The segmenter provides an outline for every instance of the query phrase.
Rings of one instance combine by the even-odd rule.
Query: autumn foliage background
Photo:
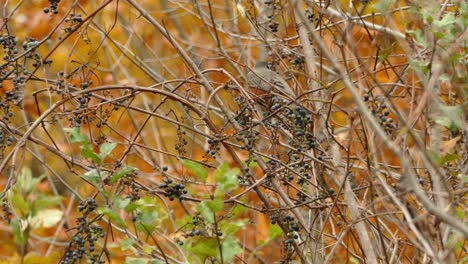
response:
[[[466,1],[274,1],[171,0],[71,1],[4,1],[0,1],[0,55],[0,159],[2,209],[0,263],[393,263],[462,263],[467,261],[466,242],[468,235],[466,196],[467,189],[466,106],[466,43],[467,7]],[[296,97],[252,93],[244,78],[257,60],[265,60],[291,85]]]

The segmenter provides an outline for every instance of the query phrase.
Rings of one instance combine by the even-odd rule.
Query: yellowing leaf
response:
[[[446,154],[455,147],[457,143],[460,140],[460,136],[454,138],[453,139],[442,142],[440,150],[442,155],[444,155]]]
[[[35,216],[31,218],[30,223],[33,228],[37,228],[42,227],[48,228],[53,226],[59,222],[62,218],[63,216],[63,212],[57,209],[46,209],[38,212]]]

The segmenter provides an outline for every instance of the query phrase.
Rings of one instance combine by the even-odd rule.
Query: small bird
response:
[[[295,97],[294,93],[288,84],[279,74],[272,70],[267,67],[267,62],[263,61],[258,61],[255,65],[253,69],[247,74],[247,78],[249,86],[257,89],[265,93],[269,93],[273,89],[274,89],[291,97]]]

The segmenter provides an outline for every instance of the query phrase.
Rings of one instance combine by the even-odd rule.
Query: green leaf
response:
[[[122,209],[129,205],[131,201],[131,199],[130,198],[126,198],[122,199],[122,198],[118,196],[114,196],[113,199],[113,205],[117,208]]]
[[[224,221],[220,222],[220,226],[222,231],[225,236],[232,234],[236,232],[240,229],[246,226],[249,221],[248,219],[234,220],[230,219],[229,221]]]
[[[462,208],[458,207],[456,207],[455,210],[456,214],[459,219],[464,221],[466,217],[466,213],[465,212]]]
[[[451,13],[447,13],[441,20],[437,20],[432,23],[439,28],[443,29],[446,28],[452,24],[455,23],[455,18],[453,14],[453,13],[449,12]]]
[[[40,177],[34,177],[33,178],[31,169],[29,168],[23,167],[18,175],[17,180],[13,187],[13,189],[17,192],[22,194],[26,196],[34,191],[36,187],[45,177],[45,175],[44,175]]]
[[[440,155],[436,152],[432,150],[429,150],[427,153],[428,156],[431,160],[440,165],[441,163],[441,159]]]
[[[116,212],[114,212],[111,208],[107,207],[98,207],[97,210],[97,212],[106,216],[112,221],[116,223],[119,227],[125,228],[126,226],[125,222],[118,216]]]
[[[449,248],[451,248],[455,250],[458,250],[462,248],[464,244],[464,240],[460,234],[458,233],[452,233],[448,238],[446,243],[446,247]],[[461,263],[466,263],[464,262],[458,262]]]
[[[450,122],[452,122],[450,127],[446,127],[451,130],[450,131],[454,132],[457,131],[463,127],[464,127],[463,121],[464,111],[462,107],[460,106],[442,106],[441,109],[443,116],[446,117],[452,121]]]
[[[237,204],[231,209],[231,213],[235,216],[243,213],[247,210],[246,209],[244,206]],[[240,202],[246,202],[244,201],[240,200],[242,201]]]
[[[133,239],[129,238],[127,238],[125,239],[120,242],[121,250],[123,251],[127,250],[131,248],[135,245],[136,245],[136,243]]]
[[[380,0],[373,4],[373,7],[381,13],[384,14],[389,11],[394,3],[394,1],[390,0]]]
[[[453,123],[450,118],[442,116],[443,117],[439,117],[434,120],[437,124],[441,125],[450,130],[452,130],[453,126]]]
[[[216,198],[223,198],[226,194],[226,193],[222,187],[218,186],[219,187],[215,189],[214,196]]]
[[[223,260],[224,263],[232,263],[233,257],[242,252],[242,249],[234,236],[228,236],[223,242],[222,246]]]
[[[143,197],[129,204],[129,205],[125,207],[125,211],[128,212],[129,212],[133,211],[137,209],[146,210],[146,208],[153,207],[155,207],[156,202],[155,202],[148,197]]]
[[[240,170],[237,168],[233,168],[235,169],[230,170],[223,174],[223,176],[220,182],[226,192],[228,192],[232,190],[237,188],[239,183],[238,175],[240,174]]]
[[[30,223],[33,228],[38,228],[40,227],[49,228],[55,225],[61,220],[63,216],[63,212],[61,210],[55,209],[46,209],[38,212],[35,216],[31,218]]]
[[[11,221],[10,225],[13,234],[14,240],[17,245],[25,245],[27,242],[27,233],[25,232],[28,227],[27,225],[27,221],[16,218],[15,218]]]
[[[99,156],[101,160],[102,160],[111,154],[111,153],[117,145],[117,143],[112,143],[104,142],[100,147],[100,152]]]
[[[210,223],[214,223],[214,216],[213,212],[208,206],[206,201],[202,201],[204,202],[199,203],[196,209],[196,210],[206,221]]]
[[[134,171],[135,169],[135,168],[128,166],[126,167],[125,167],[112,176],[110,180],[110,183],[114,183],[118,181],[121,178]]]
[[[30,208],[29,203],[25,200],[21,194],[15,192],[12,196],[11,198],[11,202],[14,209],[16,210],[20,217],[25,218],[30,214]]]
[[[80,132],[80,128],[79,128],[73,127],[75,128],[65,128],[65,131],[69,133],[70,135],[70,141],[73,143],[77,143],[75,142],[82,143],[89,143],[88,138],[82,134]]]
[[[221,180],[222,178],[225,173],[230,170],[229,163],[227,162],[223,162],[222,164],[217,167],[213,174],[213,176],[216,182],[222,181]]]
[[[275,239],[275,238],[283,235],[284,234],[282,229],[277,225],[273,224],[269,224],[268,231],[268,238],[271,240]]]
[[[149,211],[143,212],[140,215],[139,213],[138,219],[142,224],[147,225],[153,225],[156,220],[157,220],[158,216],[157,212],[152,210],[151,211],[147,210]]]
[[[179,158],[179,159],[183,166],[193,173],[196,176],[204,183],[206,183],[206,181],[208,174],[207,170],[204,167],[204,166],[194,161],[182,159],[183,158]]]
[[[103,189],[100,184],[102,180],[96,169],[92,169],[84,174],[83,177],[85,179],[89,182],[97,189],[100,191],[103,191]]]
[[[32,206],[35,209],[33,210],[38,210],[38,211],[45,208],[58,205],[61,203],[62,199],[62,197],[58,196],[50,196],[40,195],[38,198],[33,201]]]
[[[454,154],[448,153],[450,154],[447,154],[442,157],[441,158],[439,162],[441,163],[438,165],[442,165],[449,162],[457,160],[462,157],[458,156],[460,155]]]
[[[89,144],[84,144],[80,146],[81,150],[81,154],[84,158],[88,158],[90,159],[97,164],[100,165],[102,164],[102,160],[100,156],[94,152],[94,151],[91,145]]]
[[[219,199],[213,199],[215,200],[207,201],[206,200],[206,204],[209,209],[214,213],[220,212],[223,207],[224,203],[224,201]]]
[[[125,262],[125,264],[149,264],[147,263],[151,260],[150,259],[146,258],[138,258],[130,257],[126,257]]]
[[[219,198],[220,198],[224,197],[225,193],[226,193],[238,187],[238,175],[240,174],[240,170],[237,168],[231,169],[229,168],[229,164],[226,162],[222,164],[215,170],[214,174],[214,178],[218,185],[215,191],[214,197]]]
[[[201,262],[202,264],[206,258],[209,257],[216,257],[218,254],[218,239],[215,237],[197,237],[199,238],[194,238],[193,241],[188,249],[191,252],[198,256]]]

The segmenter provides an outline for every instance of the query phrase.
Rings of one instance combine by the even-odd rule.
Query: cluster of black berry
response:
[[[185,232],[183,236],[186,238],[209,234],[207,235],[211,236],[221,236],[223,235],[222,231],[218,228],[216,228],[212,225],[208,224],[199,214],[196,214],[192,219],[192,223],[186,226],[189,228],[189,231]]]
[[[297,200],[295,201],[294,202],[295,205],[298,205],[307,201],[308,197],[303,191],[298,191],[297,194]]]
[[[219,141],[220,135],[218,134],[214,134],[214,138],[212,139],[207,139],[208,147],[205,151],[205,153],[203,156],[203,160],[205,161],[209,159],[209,158],[216,159],[216,155],[219,154],[220,148],[221,150],[220,143],[220,139]]]
[[[175,145],[175,149],[178,153],[178,155],[183,157],[185,156],[187,152],[186,148],[188,143],[186,139],[186,132],[182,130],[183,129],[179,126],[178,125],[177,132],[177,141]]]
[[[288,108],[287,119],[291,122],[293,135],[293,140],[289,143],[299,151],[310,150],[314,148],[316,144],[316,140],[312,133],[312,118],[311,113],[301,106],[297,106],[292,110]]]
[[[313,21],[314,23],[314,13],[313,9],[309,8],[308,7],[305,11],[305,14],[308,21],[312,23]]]
[[[130,185],[129,183],[130,188],[130,192],[127,197],[131,199],[129,200],[133,202],[139,200],[141,197],[140,192],[140,188],[137,184],[133,183],[131,183]]]
[[[299,239],[299,226],[293,216],[287,215],[283,217],[278,213],[275,212],[270,215],[270,218],[271,224],[276,224],[280,222],[284,226],[288,228],[287,237],[288,238],[284,241],[287,251],[292,251],[295,240]]]
[[[49,0],[50,8],[50,9],[46,7],[46,8],[43,9],[43,12],[47,14],[47,12],[48,14],[51,10],[53,15],[58,14],[58,5],[60,1],[61,0]]]
[[[242,183],[246,183],[248,180],[252,175],[251,171],[250,170],[249,166],[252,161],[252,158],[250,158],[245,161],[246,165],[243,170],[244,170],[244,174],[242,175],[238,175],[239,182]]]
[[[388,134],[389,133],[393,131],[393,130],[397,128],[397,126],[394,121],[390,116],[390,112],[387,106],[383,101],[382,98],[378,98],[371,95],[373,94],[365,94],[363,97],[364,102],[366,102],[373,115],[377,117],[379,120],[379,122]]]
[[[26,66],[29,60],[33,60],[34,61],[33,65],[39,65],[41,61],[39,54],[35,51],[39,44],[37,40],[30,38],[24,41],[23,45],[24,53],[22,57],[18,55],[19,52],[16,46],[18,42],[16,37],[8,35],[4,35],[0,37],[0,42],[4,52],[3,60],[6,62],[0,67],[0,80],[4,80],[8,78],[11,78],[13,85],[13,89],[5,93],[5,97],[1,101],[1,107],[5,114],[10,112],[10,103],[22,106],[22,102],[24,95],[24,88],[27,77],[30,73]],[[0,89],[4,85],[0,83]],[[8,120],[4,121],[8,123]]]
[[[5,140],[5,135],[3,130],[1,128],[0,130],[0,146],[4,147],[6,144],[6,146],[10,146],[12,145],[14,140],[14,136],[10,134],[6,137],[6,143]]]
[[[294,68],[299,70],[304,67],[303,66],[305,60],[304,55],[300,52],[299,52],[297,48],[291,48],[293,49],[286,48],[282,48],[279,53],[282,59],[285,60],[289,61]]]
[[[236,113],[235,120],[243,129],[236,134],[235,138],[241,145],[241,149],[248,151],[251,154],[254,150],[255,143],[260,133],[257,129],[258,124],[254,124],[253,117],[251,111],[248,107],[244,107],[246,108],[240,110]],[[246,105],[239,101],[240,105]]]
[[[83,20],[80,14],[74,15],[76,14],[72,13],[70,14],[70,18],[66,18],[65,21],[67,23],[71,22],[69,21],[73,22],[64,28],[65,33],[68,33],[72,31],[74,25],[75,26],[79,26],[79,25]]]
[[[268,20],[268,26],[271,31],[271,32],[275,33],[278,32],[279,23],[275,21],[274,20],[274,19],[277,15],[281,7],[279,2],[274,0],[265,0],[264,3],[266,5],[270,8],[270,12],[272,13],[267,16]]]
[[[10,223],[13,213],[10,207],[6,198],[3,198],[2,201],[3,220],[7,222],[8,223]]]
[[[295,240],[299,239],[299,227],[297,223],[294,218],[294,217],[288,215],[284,217],[284,223],[288,228],[287,239],[284,241],[286,249],[289,251],[291,251],[294,249],[293,246]]]
[[[88,218],[93,211],[97,208],[97,202],[92,198],[87,198],[78,205],[78,209],[82,216],[77,219],[77,223],[76,232],[68,246],[66,251],[60,263],[67,264],[78,263],[83,257],[87,257],[91,263],[96,264],[104,263],[104,260],[100,260],[102,254],[94,253],[96,249],[95,243],[99,238],[103,238],[105,235],[103,228],[96,224],[88,222]]]
[[[185,239],[202,235],[202,231],[201,230],[205,228],[206,222],[203,217],[199,214],[197,212],[192,218],[192,222],[187,224],[183,229],[189,231],[184,231],[182,235]],[[180,238],[182,237],[177,237],[176,236],[175,241],[178,245],[184,245],[184,241]]]
[[[76,97],[75,111],[72,111],[72,115],[67,116],[68,121],[70,121],[72,127],[79,127],[83,124],[91,123],[96,119],[94,113],[95,112],[89,112],[89,101],[91,100],[92,94],[91,92],[85,92],[80,96]],[[55,91],[57,94],[61,94],[64,90],[68,91],[64,85],[64,80],[72,77],[70,76],[64,76],[64,72],[60,71],[57,75],[62,79],[57,80],[55,87],[50,87],[51,91]],[[85,90],[94,84],[92,80],[83,80],[80,84],[80,89]],[[96,126],[101,127],[102,123],[99,119],[96,123]],[[79,89],[75,86],[71,85],[67,87],[73,89]]]
[[[183,195],[187,194],[187,190],[186,190],[184,185],[179,183],[176,183],[172,180],[167,177],[163,177],[163,183],[159,185],[159,188],[163,188],[165,192],[164,195],[170,199],[172,201],[176,199],[183,200]]]
[[[0,44],[1,44],[4,51],[5,56],[4,54],[3,60],[7,62],[15,57],[19,52],[17,48],[16,47],[17,43],[17,39],[15,36],[7,35],[2,35],[4,36],[0,36]]]

